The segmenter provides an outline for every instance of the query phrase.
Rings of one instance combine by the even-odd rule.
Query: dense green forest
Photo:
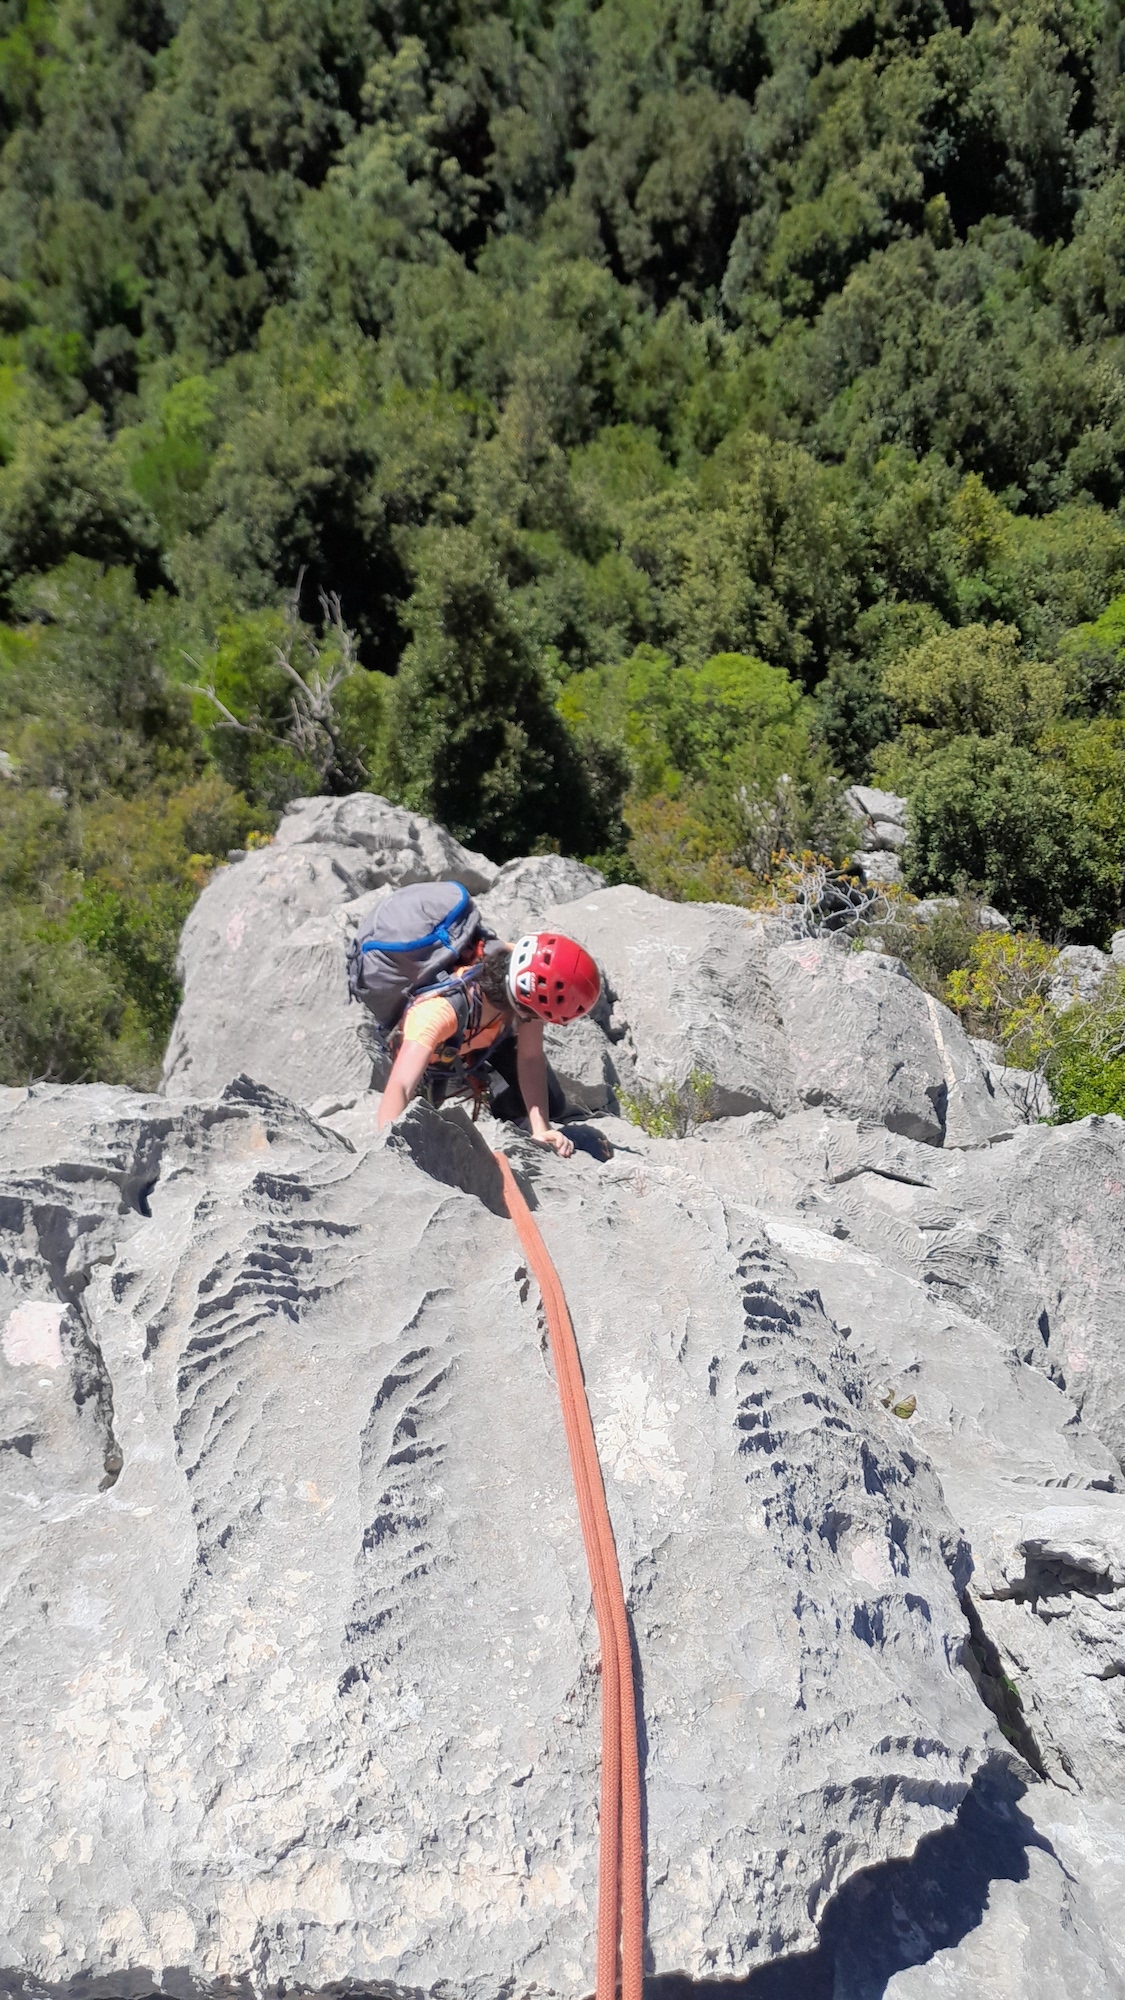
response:
[[[267,835],[290,796],[368,786],[435,815],[496,858],[556,846],[667,894],[752,900],[783,849],[842,854],[841,783],[864,777],[910,795],[912,889],[975,889],[1047,939],[1105,942],[1121,915],[1125,829],[1125,12],[1090,0],[384,0],[0,0],[0,1074],[150,1079],[175,1006],[174,941],[192,898],[228,849]]]

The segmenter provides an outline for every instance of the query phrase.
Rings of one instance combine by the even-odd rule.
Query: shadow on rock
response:
[[[1036,1846],[1053,1856],[1053,1850],[1018,1807],[1026,1787],[1012,1769],[994,1767],[978,1774],[952,1825],[922,1839],[912,1859],[887,1862],[854,1875],[829,1902],[820,1926],[820,1942],[814,1950],[774,1960],[739,1979],[695,1981],[678,1974],[647,1979],[645,2000],[880,2000],[894,1975],[960,1943],[982,1921],[995,1880],[1024,1881],[1029,1875],[1028,1851]]]
[[[614,1148],[606,1134],[595,1126],[568,1120],[562,1128],[574,1144],[576,1151],[585,1153],[599,1161],[609,1161],[614,1155]]]
[[[814,1951],[786,1956],[735,1980],[694,1981],[679,1975],[652,1976],[645,1981],[645,2000],[880,2000],[894,1975],[960,1943],[982,1920],[994,1881],[1024,1881],[1029,1873],[1028,1851],[1035,1846],[1053,1856],[1053,1850],[1018,1807],[1026,1788],[1014,1771],[1001,1767],[979,1774],[952,1825],[922,1839],[912,1859],[886,1863],[854,1875],[829,1904],[820,1927],[820,1942]],[[160,1994],[174,2000],[214,2000],[215,1987],[196,1983],[188,1973],[166,1970],[161,1981],[137,1968],[124,1974],[88,1975],[55,1985],[21,1973],[0,1973],[0,2000],[149,2000]],[[420,2000],[419,1991],[383,1982],[368,1983],[345,1981],[317,1990],[291,1987],[313,2000]],[[235,1980],[222,1987],[229,2000],[250,2000],[251,1982]]]

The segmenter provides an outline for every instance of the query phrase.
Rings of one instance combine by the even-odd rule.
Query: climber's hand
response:
[[[575,1150],[573,1142],[564,1132],[551,1128],[535,1132],[531,1135],[538,1144],[551,1147],[561,1159],[571,1158]]]

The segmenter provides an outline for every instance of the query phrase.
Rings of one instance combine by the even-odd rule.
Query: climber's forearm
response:
[[[400,1115],[406,1108],[416,1091],[431,1057],[431,1050],[423,1044],[407,1041],[400,1048],[383,1092],[378,1112],[377,1125],[380,1130]]]
[[[542,1024],[521,1022],[518,1030],[517,1045],[517,1074],[520,1091],[528,1117],[532,1133],[538,1137],[550,1130],[547,1069]]]

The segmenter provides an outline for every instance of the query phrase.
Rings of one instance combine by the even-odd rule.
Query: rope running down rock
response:
[[[506,1205],[543,1299],[591,1583],[601,1651],[603,1704],[596,2000],[616,2000],[619,1944],[621,1956],[621,2000],[641,2000],[643,1968],[643,1860],[640,1782],[632,1653],[620,1572],[576,1340],[562,1287],[549,1254],[505,1156],[497,1152]]]

